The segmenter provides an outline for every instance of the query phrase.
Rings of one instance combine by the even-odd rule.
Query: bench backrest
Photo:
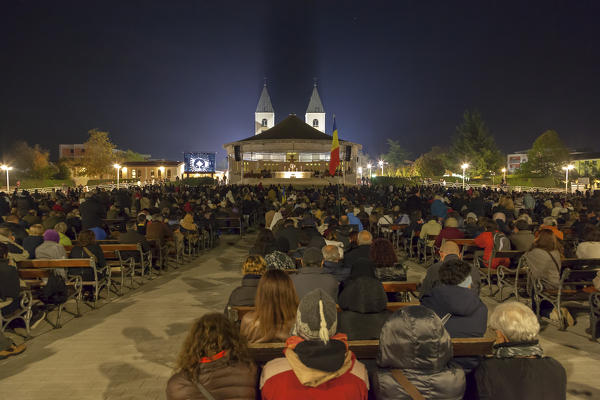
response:
[[[482,356],[492,354],[492,348],[496,338],[487,336],[479,338],[456,338],[452,339],[454,356]],[[252,358],[258,363],[263,363],[279,357],[283,357],[284,343],[258,343],[249,345],[249,350]],[[379,349],[379,340],[357,340],[348,342],[349,348],[356,356],[359,360],[376,359]]]
[[[38,259],[24,260],[17,263],[19,269],[24,268],[64,268],[87,267],[91,267],[93,264],[93,260],[89,258],[83,258],[79,259],[73,258],[75,259]]]
[[[103,251],[105,259],[118,259],[118,254],[117,256],[116,251],[139,251],[138,244],[101,244],[100,246]],[[73,246],[67,246],[64,246],[68,255],[72,250]]]
[[[386,293],[396,293],[416,291],[417,290],[418,282],[391,281],[387,282],[382,282],[383,288]]]

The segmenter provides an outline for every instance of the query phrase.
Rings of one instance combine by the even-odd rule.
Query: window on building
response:
[[[131,171],[131,178],[136,178],[137,176],[136,171],[137,170],[133,169]]]
[[[313,122],[313,127],[318,128],[319,124],[319,123],[318,119],[314,119]]]
[[[171,171],[169,168],[167,171],[167,178],[171,178]]]
[[[155,175],[155,170],[151,169],[153,170],[150,170],[150,175],[153,179]]]
[[[268,122],[267,119],[262,119],[261,126],[263,127],[267,127]]]
[[[161,178],[161,171],[159,168],[158,173],[158,178]]]

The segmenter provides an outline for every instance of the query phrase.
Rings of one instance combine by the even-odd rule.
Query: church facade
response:
[[[303,120],[292,114],[275,124],[275,113],[267,87],[266,82],[259,97],[255,115],[255,128],[254,135],[235,142],[228,143],[223,146],[228,155],[228,175],[230,183],[251,184],[263,183],[288,184],[291,180],[296,183],[315,184],[343,183],[356,184],[357,157],[362,149],[362,145],[339,139],[341,164],[335,177],[328,175],[328,166],[332,140],[332,136],[326,133],[326,113],[315,83]]]

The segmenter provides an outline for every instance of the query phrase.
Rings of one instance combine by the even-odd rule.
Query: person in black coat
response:
[[[365,230],[359,232],[357,240],[358,240],[358,247],[346,252],[344,256],[344,263],[346,267],[352,267],[353,263],[357,260],[361,258],[370,258],[370,253],[372,241],[373,241],[371,233]]]
[[[539,322],[531,309],[522,303],[513,301],[499,304],[491,315],[489,325],[496,333],[498,338],[494,348],[494,357],[486,359],[480,363],[474,373],[477,386],[478,398],[488,400],[523,399],[565,400],[566,396],[566,373],[564,367],[555,359],[543,356],[543,351],[538,342],[538,335],[540,328]]]
[[[445,324],[445,328],[453,338],[484,337],[487,325],[487,308],[476,293],[470,289],[472,284],[471,267],[468,263],[458,259],[451,259],[441,265],[439,272],[440,286],[436,286],[421,298],[421,304],[435,312],[441,318],[450,316]],[[456,357],[455,361],[464,368],[467,373],[478,365],[480,360],[476,357]]]
[[[95,264],[97,270],[104,268],[106,266],[106,262],[103,251],[99,245],[95,241],[95,235],[93,231],[89,230],[83,230],[79,236],[79,245],[74,246],[69,254],[69,258],[95,258]],[[83,281],[94,281],[94,276],[92,268],[68,268],[69,275],[81,275]],[[105,277],[102,272],[98,271],[98,279]]]
[[[249,255],[246,259],[242,267],[243,278],[240,286],[236,288],[231,292],[226,308],[225,313],[233,306],[254,306],[257,287],[261,277],[266,270],[267,266],[266,262],[262,256],[258,255]]]
[[[29,236],[24,239],[23,244],[23,248],[29,252],[29,258],[34,260],[35,256],[35,250],[38,246],[42,244],[44,240],[43,237],[44,229],[41,224],[33,224],[29,229]]]
[[[96,227],[101,227],[104,225],[103,220],[106,216],[107,209],[100,199],[95,195],[87,199],[81,204],[79,208],[82,221],[82,229],[84,230]]]

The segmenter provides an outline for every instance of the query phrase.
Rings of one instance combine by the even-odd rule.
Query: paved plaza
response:
[[[239,284],[241,263],[255,237],[249,235],[242,239],[234,236],[222,238],[217,248],[202,254],[200,258],[185,266],[146,283],[143,287],[110,302],[95,310],[85,309],[83,317],[74,320],[67,314],[63,329],[53,329],[45,322],[37,328],[26,352],[19,356],[0,361],[0,400],[57,399],[165,399],[164,390],[181,343],[191,322],[206,312],[223,311],[230,291]],[[557,358],[568,371],[568,399],[600,399],[600,344],[589,341],[584,331],[589,325],[588,318],[580,313],[579,324],[565,332],[561,332],[551,325],[546,326],[542,334],[542,344],[547,354]],[[409,271],[409,280],[421,278],[425,270],[414,264]],[[482,296],[491,310],[497,302]]]

